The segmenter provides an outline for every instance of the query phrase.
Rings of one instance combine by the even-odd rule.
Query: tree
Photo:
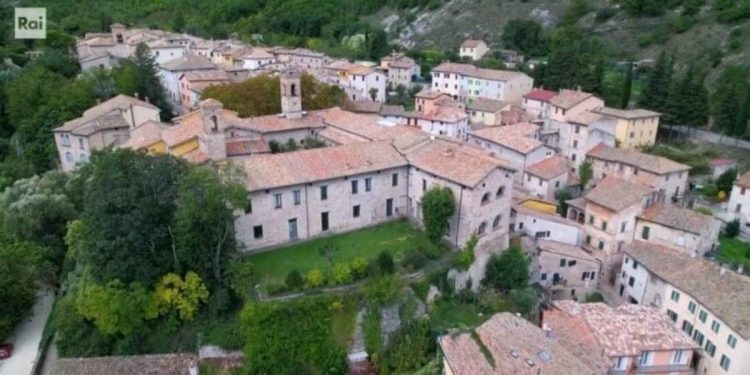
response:
[[[588,70],[584,77],[583,85],[582,86],[585,91],[595,94],[600,95],[604,94],[605,63],[603,58],[597,58],[594,64],[594,68]]]
[[[176,311],[182,321],[192,320],[197,312],[200,304],[208,301],[209,296],[209,292],[202,280],[195,272],[187,272],[183,280],[178,274],[170,273],[164,276],[157,282],[153,296],[152,304],[149,313],[151,317],[167,314],[171,311]]]
[[[287,275],[285,280],[285,284],[288,288],[292,290],[296,290],[300,288],[304,285],[304,278],[298,270],[291,270]]]
[[[582,189],[585,189],[588,183],[593,176],[593,172],[592,165],[589,161],[584,161],[579,168],[579,178],[580,184]]]
[[[241,174],[230,167],[219,170],[208,167],[186,166],[183,173],[178,177],[177,184],[176,210],[174,214],[173,224],[169,229],[174,237],[174,248],[173,253],[175,268],[178,272],[193,271],[210,284],[221,282],[225,262],[236,249],[233,210],[245,208],[248,204],[246,188],[239,181]]]
[[[449,223],[448,220],[455,214],[456,206],[455,198],[451,189],[447,187],[434,186],[425,192],[422,198],[422,214],[425,230],[429,239],[434,243],[438,243],[447,232]]]
[[[417,319],[405,323],[393,337],[390,345],[383,356],[381,370],[387,370],[383,373],[399,374],[414,373],[423,367],[431,360],[436,349],[436,341],[431,334],[429,321],[425,319]]]
[[[104,284],[97,284],[90,281],[81,281],[76,296],[76,312],[94,323],[101,333],[108,335],[122,334],[126,336],[131,334],[138,329],[144,326],[149,314],[152,296],[144,287],[136,283],[127,286],[118,280],[114,280]]]
[[[631,62],[628,62],[627,67],[625,79],[624,78],[621,94],[620,108],[626,109],[628,106],[630,101],[632,89],[633,71],[633,66]]]
[[[750,122],[750,82],[749,80],[745,88],[744,97],[744,101],[743,101],[739,111],[737,117],[733,130],[733,134],[737,137],[741,137],[745,135],[747,131],[748,125],[749,120]]]
[[[44,261],[46,249],[36,244],[22,241],[0,234],[0,302],[0,341],[2,341],[12,333],[15,327],[26,315],[34,304],[37,287],[37,282],[45,268]]]
[[[517,246],[511,246],[502,253],[493,255],[489,260],[486,267],[485,277],[482,281],[483,285],[506,291],[514,289],[523,289],[528,287],[530,277],[528,268],[529,264],[529,260],[526,256],[521,248]]]
[[[377,101],[378,89],[373,87],[374,88],[370,88],[368,92],[370,97],[372,101]]]
[[[547,47],[547,41],[540,23],[532,19],[514,19],[507,22],[503,28],[502,39],[503,45],[507,48],[517,50],[525,54],[533,56],[543,55]]]
[[[567,217],[567,213],[568,207],[567,201],[573,198],[573,194],[568,187],[559,190],[555,192],[555,197],[558,202],[558,213],[563,217]]]
[[[686,125],[690,127],[697,127],[705,125],[708,120],[708,95],[703,83],[703,79],[697,77],[698,73],[695,65],[691,65],[687,70],[682,79],[672,86],[670,94],[665,105],[664,122],[672,124]]]
[[[390,253],[386,251],[382,251],[378,256],[377,261],[379,270],[381,275],[386,275],[395,273],[395,264],[393,258]]]
[[[95,282],[105,283],[116,278],[123,283],[139,282],[143,285],[150,286],[160,277],[174,269],[174,251],[171,231],[178,193],[177,181],[186,164],[170,155],[154,156],[127,150],[94,152],[90,162],[79,172],[87,176],[81,218],[85,228],[85,241],[78,260],[88,267]]]
[[[644,88],[639,99],[639,106],[659,112],[664,113],[665,111],[667,99],[669,97],[671,90],[673,70],[673,58],[668,57],[666,52],[662,51],[656,61],[654,67],[650,73]]]
[[[160,116],[163,121],[168,121],[173,117],[172,106],[168,100],[160,81],[158,77],[158,67],[154,58],[145,43],[139,43],[131,57],[121,63],[121,67],[116,68],[113,72],[114,76],[119,77],[118,92],[133,96],[137,94],[141,97],[146,98],[152,103],[160,109]]]
[[[736,169],[732,168],[724,172],[717,178],[716,183],[717,189],[724,192],[728,194],[731,190],[736,179],[738,174]]]

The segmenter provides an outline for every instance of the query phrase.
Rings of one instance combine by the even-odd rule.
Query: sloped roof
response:
[[[203,70],[216,69],[216,65],[210,62],[206,57],[197,55],[186,55],[166,62],[160,65],[162,69],[173,71]]]
[[[495,315],[489,320],[475,329],[475,334],[464,332],[449,333],[440,337],[438,341],[450,369],[455,374],[494,374],[503,375],[514,374],[537,375],[541,373],[549,375],[563,375],[576,374],[580,375],[601,374],[605,373],[596,367],[592,367],[584,363],[555,338],[547,336],[541,328],[522,318],[511,313],[505,312]],[[600,364],[606,362],[606,358],[600,358]]]
[[[529,123],[520,123],[518,124],[503,126],[493,126],[474,131],[471,134],[476,137],[490,141],[509,148],[523,154],[526,154],[542,146],[542,142],[532,137],[532,135],[539,131],[539,126]]]
[[[548,180],[560,175],[570,172],[570,166],[567,160],[563,157],[559,155],[555,155],[530,165],[525,168],[524,172],[528,173],[546,180]]]
[[[644,109],[619,109],[608,107],[602,107],[592,110],[595,112],[604,115],[618,118],[629,119],[629,120],[636,119],[660,116],[660,113]]]
[[[570,90],[562,89],[558,94],[551,98],[549,102],[553,105],[567,110],[589,98],[594,96],[593,94],[581,91],[574,90]]]
[[[105,128],[111,125],[120,126],[124,120],[119,111],[128,109],[132,106],[139,106],[157,110],[159,109],[150,103],[126,95],[120,94],[83,112],[81,117],[66,122],[61,126],[53,130],[56,131],[72,131],[84,126],[103,127]],[[100,118],[105,116],[107,118]]]
[[[508,81],[523,76],[528,77],[525,73],[513,71],[487,69],[479,68],[470,64],[466,64],[445,62],[432,69],[433,72],[438,72],[457,73],[469,77],[479,78],[488,80],[503,81]]]
[[[503,101],[490,99],[486,98],[476,97],[478,98],[472,98],[467,101],[466,108],[469,110],[473,110],[485,112],[498,112],[505,107],[509,105],[509,103]]]
[[[537,240],[537,248],[541,250],[567,256],[574,257],[580,259],[596,262],[597,258],[594,257],[580,247],[567,244],[555,241],[545,240],[539,239],[541,240]]]
[[[586,155],[590,157],[608,161],[628,164],[638,168],[658,174],[670,173],[690,170],[690,166],[676,162],[664,157],[643,153],[636,150],[619,148],[610,146],[601,143],[588,151]]]
[[[597,121],[598,121],[605,117],[603,115],[588,111],[585,111],[578,114],[569,117],[568,122],[575,124],[587,126],[592,124]]]
[[[141,149],[149,146],[162,140],[162,133],[166,130],[170,128],[170,125],[164,123],[152,121],[149,121],[138,126],[131,131],[129,139],[124,142],[120,147],[122,148]]]
[[[636,240],[624,247],[624,252],[629,255],[656,276],[686,293],[699,302],[745,339],[750,339],[750,315],[747,308],[750,304],[750,278],[731,271],[721,272],[719,265],[699,258],[694,258],[675,249],[646,242]]]
[[[481,40],[476,40],[468,39],[461,43],[461,48],[475,48],[480,45],[483,44],[485,44],[485,42]]]
[[[674,206],[676,205],[665,203],[655,204],[644,211],[639,217],[640,220],[644,220],[682,231],[693,233],[699,235],[709,228],[716,224],[716,220],[711,216],[700,213],[690,209]]]
[[[586,200],[617,212],[637,203],[644,201],[647,196],[652,194],[652,190],[646,186],[638,183],[610,176],[602,180],[592,189],[587,192],[584,196]]]
[[[524,96],[525,98],[538,101],[549,102],[557,93],[554,91],[541,89],[533,90]]]

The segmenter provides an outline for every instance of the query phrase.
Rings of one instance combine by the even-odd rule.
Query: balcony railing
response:
[[[691,369],[687,363],[683,365],[668,365],[646,366],[636,366],[633,372],[635,374],[641,374],[664,373],[670,373],[677,372],[685,374],[694,373],[694,369]]]

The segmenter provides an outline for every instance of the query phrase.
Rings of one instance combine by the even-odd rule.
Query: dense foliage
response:
[[[294,299],[292,302],[277,303],[247,304],[241,314],[242,329],[248,339],[244,351],[249,373],[282,374],[318,373],[335,374],[346,374],[345,350],[337,346],[334,338],[332,314],[329,310],[333,299],[324,297]]]
[[[528,268],[529,264],[529,260],[520,247],[516,246],[512,246],[499,254],[493,255],[488,262],[485,277],[482,282],[484,285],[493,287],[500,290],[507,291],[515,289],[524,289],[528,287],[530,278]]]
[[[448,220],[455,214],[456,208],[456,202],[452,190],[447,187],[435,186],[426,191],[422,198],[422,214],[425,230],[430,240],[436,243],[440,241],[447,232],[449,224]]]
[[[7,337],[13,330],[16,324],[22,320],[35,301],[35,294],[38,281],[44,271],[43,266],[43,260],[45,249],[38,245],[28,242],[17,241],[0,234],[0,301],[0,341]]]

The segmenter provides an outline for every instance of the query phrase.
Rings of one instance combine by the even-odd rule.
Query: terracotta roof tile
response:
[[[524,172],[528,173],[541,178],[548,180],[555,177],[570,171],[570,166],[568,161],[563,157],[559,155],[555,155],[528,166],[525,168]]]
[[[166,62],[161,64],[161,68],[166,70],[173,71],[203,70],[207,70],[216,69],[216,65],[212,63],[205,56],[191,55],[187,55]]]
[[[716,220],[711,216],[700,213],[690,209],[679,207],[666,203],[660,203],[652,206],[645,210],[638,218],[640,219],[656,223],[665,226],[683,231],[689,232],[700,235],[707,229],[715,225]]]
[[[473,65],[457,63],[445,62],[432,69],[433,72],[438,72],[457,73],[469,77],[479,78],[488,80],[501,81],[508,81],[523,76],[529,77],[525,73],[513,71],[487,69],[479,68]]]
[[[691,167],[687,165],[676,162],[664,157],[643,153],[636,150],[613,147],[601,143],[588,151],[586,155],[590,157],[608,161],[628,164],[653,173],[660,174],[670,173],[682,171],[688,171]]]
[[[600,114],[612,117],[627,119],[636,119],[652,117],[656,116],[660,116],[660,113],[644,109],[619,109],[607,107],[601,107],[593,110],[593,111]]]
[[[557,95],[550,99],[550,104],[567,110],[582,102],[590,97],[593,97],[593,94],[585,92],[573,90],[561,90]]]
[[[640,202],[644,202],[647,197],[653,193],[651,189],[642,184],[614,177],[607,177],[599,182],[594,188],[585,193],[584,198],[585,200],[596,204],[617,212]]]
[[[474,131],[471,134],[477,137],[505,146],[521,153],[525,154],[543,145],[543,143],[533,137],[540,130],[539,126],[529,123],[520,123],[518,124],[503,126],[493,126]]]
[[[522,318],[506,312],[494,315],[491,319],[475,329],[476,335],[467,332],[446,334],[437,339],[452,373],[457,375],[492,374],[519,374],[536,375],[540,373],[551,375],[564,375],[575,374],[582,375],[605,373],[585,364],[554,337],[548,337],[542,329]],[[601,363],[607,360],[601,357]]]
[[[485,44],[485,42],[481,40],[476,40],[468,39],[461,43],[461,48],[475,48],[481,44]]]
[[[688,294],[706,307],[745,339],[750,339],[750,315],[747,310],[750,305],[750,278],[731,271],[721,272],[719,265],[699,258],[694,258],[675,249],[641,241],[634,241],[624,247],[624,252],[632,257],[648,270],[668,283]]]
[[[485,112],[498,112],[510,104],[499,100],[490,99],[478,97],[476,98],[472,98],[467,101],[466,109],[473,110]]]
[[[553,91],[541,89],[533,90],[524,96],[525,98],[544,102],[549,102],[557,93]]]
[[[598,260],[580,247],[567,244],[555,241],[545,240],[537,240],[537,248],[541,250],[567,256],[574,257],[580,259],[596,262]]]
[[[149,121],[131,130],[129,139],[120,146],[122,148],[128,148],[136,150],[145,148],[162,140],[162,132],[170,128],[170,125],[159,122]]]

